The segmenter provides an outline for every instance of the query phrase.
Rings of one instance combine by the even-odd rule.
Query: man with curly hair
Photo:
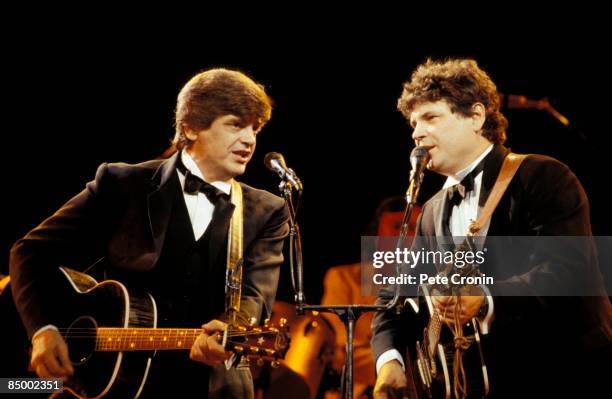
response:
[[[443,188],[424,204],[417,226],[417,235],[434,240],[442,236],[467,236],[471,220],[476,220],[494,186],[503,162],[510,150],[505,147],[507,121],[500,111],[500,96],[491,78],[472,59],[452,59],[444,61],[428,60],[416,69],[405,86],[397,106],[413,128],[412,137],[417,145],[426,148],[431,156],[427,169],[448,177]],[[589,374],[596,355],[609,366],[612,337],[612,310],[609,299],[604,296],[579,297],[507,296],[496,295],[496,285],[491,285],[492,301],[486,300],[484,291],[472,296],[431,296],[432,306],[450,328],[458,321],[462,326],[474,318],[488,317],[493,320],[490,333],[483,337],[484,356],[490,375],[490,396],[495,397],[539,397],[572,392],[582,392],[595,384],[595,374]],[[492,217],[482,227],[480,234],[488,236],[591,236],[588,201],[580,182],[567,166],[550,157],[532,154],[525,158],[504,194]],[[406,376],[405,354],[424,333],[407,327],[413,314],[399,315],[394,310],[377,313],[373,320],[372,348],[378,376],[374,394],[378,398],[409,395],[410,380]],[[516,283],[529,285],[538,278],[562,277],[571,267],[566,258],[556,262],[551,259],[553,273],[547,273],[542,264],[525,264]],[[461,196],[449,194],[461,183],[466,188]],[[380,296],[379,304],[387,300]],[[588,381],[578,379],[589,376]]]

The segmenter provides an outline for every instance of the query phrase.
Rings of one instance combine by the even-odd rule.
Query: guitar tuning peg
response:
[[[249,323],[250,326],[253,326],[257,324],[257,319],[255,317],[251,317],[253,318],[250,318]]]
[[[257,363],[258,366],[261,367],[264,365],[264,360],[262,358],[258,358]]]
[[[267,327],[268,327],[270,323],[270,319],[268,318],[267,317],[264,321],[264,326]]]
[[[274,368],[278,368],[280,366],[280,362],[276,360],[271,362],[271,367]]]
[[[315,317],[317,317],[319,314],[319,312],[317,311],[312,311],[312,315]]]
[[[287,319],[285,318],[280,318],[279,323],[280,327],[284,327],[287,323]]]
[[[265,349],[265,353],[270,356],[274,355],[275,351],[276,350],[270,349]]]

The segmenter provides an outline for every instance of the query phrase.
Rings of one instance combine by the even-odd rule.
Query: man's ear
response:
[[[472,115],[471,116],[474,132],[479,133],[482,131],[484,124],[486,120],[486,111],[485,107],[482,103],[478,102],[473,104],[471,108]]]
[[[198,137],[198,135],[196,131],[191,128],[186,124],[184,124],[182,125],[184,134],[187,139],[191,141],[196,141],[196,140]]]

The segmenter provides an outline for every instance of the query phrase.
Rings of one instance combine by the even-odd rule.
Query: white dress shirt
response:
[[[451,216],[449,222],[449,228],[453,237],[458,237],[459,241],[463,241],[463,239],[468,233],[471,222],[476,220],[481,209],[478,204],[481,190],[483,171],[480,171],[474,178],[474,185],[473,190],[467,192],[463,200],[458,204],[453,206]],[[464,169],[453,175],[448,176],[444,185],[443,189],[459,184],[490,152],[494,148],[492,143],[480,156]],[[489,227],[490,221],[487,221],[478,234],[485,237]],[[444,201],[449,200],[445,197]]]
[[[200,238],[206,230],[212,219],[214,206],[203,192],[198,192],[190,194],[183,191],[186,206],[188,211],[194,234],[196,240]],[[182,161],[186,168],[194,175],[205,180],[199,168],[195,162],[184,149],[181,154]],[[231,183],[223,181],[214,181],[209,183],[226,194],[230,195],[231,189]],[[177,170],[182,189],[184,189],[185,177],[181,172]]]

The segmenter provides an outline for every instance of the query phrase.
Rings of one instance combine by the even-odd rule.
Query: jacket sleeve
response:
[[[66,285],[59,271],[58,266],[67,266],[78,270],[85,267],[103,254],[104,214],[104,200],[107,182],[107,165],[103,164],[99,167],[94,181],[89,182],[84,190],[71,199],[52,215],[14,244],[11,250],[9,267],[11,279],[11,288],[16,306],[30,338],[40,327],[50,324],[57,324],[59,311],[62,305],[60,287]]]
[[[490,288],[495,298],[495,317],[498,322],[511,321],[553,307],[562,300],[554,297],[579,295],[590,284],[601,284],[601,277],[596,261],[595,249],[591,234],[588,199],[579,181],[567,166],[551,158],[545,157],[525,160],[532,163],[519,172],[521,186],[524,221],[524,227],[530,236],[542,237],[532,241],[533,247],[524,248],[521,252],[528,252],[527,269],[508,278],[496,281]],[[527,247],[527,238],[518,244],[522,247]]]
[[[416,321],[416,317],[413,311],[409,309],[399,314],[395,308],[388,310],[375,312],[372,322],[372,336],[371,343],[374,361],[376,364],[378,357],[389,350],[394,349],[398,350],[403,356],[406,356],[407,346],[410,341],[413,337],[410,336],[414,330]],[[388,303],[393,296],[391,285],[389,289],[381,289],[378,297],[376,301],[376,305],[384,305]],[[422,236],[422,222],[423,216],[429,212],[427,202],[418,217],[416,227],[416,237]],[[399,303],[401,303],[407,298],[399,297]]]

